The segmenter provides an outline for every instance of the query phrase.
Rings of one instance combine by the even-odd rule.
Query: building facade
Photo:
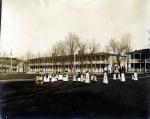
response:
[[[22,61],[16,58],[4,57],[0,57],[0,73],[9,73],[18,72],[19,70],[19,63]]]
[[[132,52],[129,52],[127,56],[127,60],[128,68],[127,67],[128,72],[132,72],[137,71],[137,72],[146,73],[150,72],[150,49],[142,49],[140,50],[136,50]]]
[[[63,72],[67,72],[71,73],[76,72],[81,72],[86,73],[84,72],[88,71],[92,73],[103,73],[103,70],[105,66],[106,66],[109,71],[112,72],[113,72],[114,66],[115,68],[118,64],[116,58],[116,56],[112,54],[103,52],[99,52],[101,53],[85,54],[78,54],[74,55],[56,56],[54,55],[50,57],[43,57],[31,59],[23,62],[21,68],[17,68],[19,69],[23,69],[19,71],[21,72],[28,73],[42,73]],[[142,50],[137,50],[127,53],[127,55],[120,57],[121,65],[125,67],[125,71],[128,72],[133,72],[137,71],[138,72],[145,73],[150,72],[150,49],[140,49]]]
[[[111,66],[113,62],[111,57],[113,57],[112,54],[101,52],[102,53],[87,54],[81,55],[83,54],[70,55],[62,56],[58,56],[44,57],[32,59],[29,60],[30,73],[38,73],[42,72],[46,73],[53,72],[68,72],[70,73],[75,71],[76,72],[85,72],[87,71],[97,73],[101,73],[103,72],[103,68],[106,66],[109,68],[107,69],[111,71]]]

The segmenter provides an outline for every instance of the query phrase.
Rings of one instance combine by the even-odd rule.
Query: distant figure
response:
[[[113,76],[113,80],[116,80],[117,68],[115,66]]]
[[[50,74],[49,74],[49,79],[50,83],[52,79],[52,75]]]
[[[69,77],[67,73],[66,76],[66,81],[69,81]]]
[[[56,72],[55,77],[55,81],[58,81],[59,76]]]
[[[36,84],[38,85],[42,85],[43,83],[43,76],[41,74],[40,76],[36,76]]]
[[[78,77],[77,75],[78,79],[76,80],[81,81],[81,74],[82,73],[78,72]]]
[[[119,67],[118,66],[117,71],[118,77],[116,78],[120,80],[121,76],[120,78],[121,68]]]
[[[113,72],[111,71],[111,67],[109,63],[108,68],[108,73],[109,73]]]
[[[63,81],[68,81],[68,74],[65,74],[63,77]]]
[[[91,74],[91,81],[94,81],[94,76],[95,75]]]
[[[125,82],[125,73],[124,75],[125,71],[125,69],[122,65],[121,70],[121,81],[124,82]]]
[[[59,71],[58,80],[63,80],[63,76],[62,73],[61,75]]]
[[[97,81],[97,77],[95,73],[94,77],[94,81]]]
[[[50,82],[50,78],[48,73],[47,76],[47,82]]]
[[[97,79],[96,74],[92,74],[91,77],[92,82],[93,81],[97,81]]]
[[[53,73],[51,77],[51,82],[55,82],[56,81],[55,78],[55,74]]]
[[[85,83],[90,83],[90,79],[89,72],[87,70],[86,75]]]
[[[76,74],[74,74],[73,77],[73,81],[76,81]]]
[[[49,78],[48,74],[45,74],[44,77],[43,82],[49,82]]]
[[[82,72],[81,75],[81,82],[84,82],[84,77]]]
[[[105,66],[104,71],[103,83],[108,84],[108,80],[107,73],[107,66],[106,68]]]
[[[138,79],[137,71],[136,70],[132,76],[132,80],[133,80],[137,81]]]

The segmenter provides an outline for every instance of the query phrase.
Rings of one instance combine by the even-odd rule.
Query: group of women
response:
[[[42,86],[43,83],[49,82],[64,81],[69,81],[69,78],[68,73],[61,74],[60,71],[59,73],[45,74],[36,77],[36,83],[39,84],[39,82]],[[98,79],[96,74],[91,74],[87,71],[85,74],[78,72],[76,75],[75,73],[71,79],[71,75],[70,77],[70,81],[72,78],[72,81],[76,81],[80,82],[89,83],[92,81],[97,81],[97,79]],[[121,80],[119,81],[124,82],[126,81],[125,78],[125,69],[126,68],[122,67],[119,69],[120,68],[115,68],[113,74],[113,80]],[[109,73],[106,66],[105,68],[104,66],[103,73],[103,82],[104,84],[108,84],[108,73]],[[134,72],[133,76],[132,74],[132,80],[138,80],[137,76],[137,72]]]

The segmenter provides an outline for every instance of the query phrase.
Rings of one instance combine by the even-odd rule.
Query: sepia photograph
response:
[[[150,119],[150,0],[0,0],[0,119]]]

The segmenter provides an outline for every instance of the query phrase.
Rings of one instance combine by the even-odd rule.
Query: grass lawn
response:
[[[70,81],[66,82],[59,81],[57,82],[44,84],[43,86],[37,86],[34,81],[13,82],[1,85],[1,98],[0,102],[1,108],[3,115],[7,115],[10,118],[20,118],[27,117],[25,118],[33,117],[31,118],[46,117],[53,117],[75,118],[79,117],[92,119],[95,118],[119,118],[126,119],[124,118],[130,119],[135,118],[135,119],[139,118],[144,119],[148,118],[149,103],[150,86],[150,82],[149,78],[141,78],[146,75],[139,75],[142,77],[137,81],[133,81],[129,78],[126,79],[126,82],[123,83],[117,80],[115,81],[109,78],[109,84],[107,85],[102,83],[101,77],[97,82],[91,82],[90,84],[86,84],[78,82],[74,82]],[[130,77],[130,73],[127,77]]]

